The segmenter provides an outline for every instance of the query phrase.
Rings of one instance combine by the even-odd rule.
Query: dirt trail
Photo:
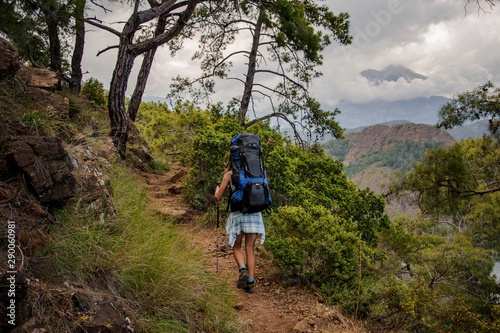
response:
[[[227,244],[227,237],[224,229],[225,221],[220,220],[220,227],[200,227],[192,223],[197,217],[197,213],[187,204],[182,200],[181,193],[187,172],[180,164],[171,164],[171,170],[161,175],[155,174],[146,174],[151,201],[151,207],[161,213],[171,215],[183,222],[180,227],[186,229],[193,237],[193,244],[203,249],[213,271],[217,276],[234,284],[238,300],[236,306],[237,311],[242,321],[246,323],[247,333],[286,333],[291,332],[360,333],[364,331],[343,315],[334,307],[328,307],[321,303],[321,297],[301,288],[281,286],[279,275],[272,264],[272,260],[261,245],[257,247],[256,288],[256,293],[250,294],[236,288],[238,273],[231,249]]]

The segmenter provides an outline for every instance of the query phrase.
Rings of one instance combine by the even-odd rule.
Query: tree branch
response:
[[[84,21],[94,26],[107,31],[119,37],[121,36],[121,33],[118,31],[109,27],[98,22],[94,22],[98,20],[97,18],[85,18]]]
[[[114,46],[109,46],[104,49],[99,51],[96,55],[97,56],[98,56],[103,53],[111,49],[115,49],[120,47],[117,45],[112,45]]]
[[[244,127],[247,128],[258,122],[262,121],[267,120],[273,117],[280,118],[286,121],[291,126],[294,133],[295,138],[296,138],[300,145],[303,145],[304,143],[296,127],[296,123],[292,121],[288,118],[286,114],[279,112],[273,112],[273,113],[265,115],[259,118],[254,119],[244,124]]]

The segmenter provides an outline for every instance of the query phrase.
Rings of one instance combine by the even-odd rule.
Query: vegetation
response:
[[[243,324],[234,318],[234,295],[228,286],[211,272],[200,250],[192,247],[189,240],[175,225],[171,219],[154,214],[149,207],[149,198],[142,177],[127,163],[108,155],[106,160],[98,158],[100,149],[107,151],[104,129],[107,123],[103,109],[66,91],[56,93],[68,96],[69,102],[64,108],[72,117],[54,112],[59,106],[51,102],[65,100],[54,93],[48,101],[46,92],[39,95],[23,86],[17,77],[0,83],[0,115],[3,123],[9,124],[8,130],[19,138],[23,136],[56,136],[62,139],[69,154],[81,164],[73,171],[78,180],[77,193],[72,200],[53,207],[40,207],[21,181],[18,188],[12,188],[16,183],[15,178],[0,179],[2,206],[17,220],[17,209],[28,207],[29,220],[18,224],[18,232],[31,243],[29,252],[24,250],[23,271],[17,278],[23,283],[25,274],[32,274],[28,295],[18,294],[18,302],[23,304],[16,313],[20,321],[34,317],[39,327],[52,332],[64,332],[77,331],[91,320],[90,316],[81,314],[78,304],[90,304],[86,310],[94,310],[94,301],[101,302],[104,297],[128,314],[135,332],[240,332]],[[96,190],[94,186],[103,186],[103,192]],[[83,161],[78,160],[81,154],[87,155]],[[88,180],[85,169],[92,174]]]
[[[106,95],[103,83],[99,82],[96,78],[89,78],[83,85],[81,91],[81,95],[85,96],[91,101],[95,102],[98,106],[106,106]]]
[[[381,246],[385,249],[394,265],[387,265],[379,267],[389,276],[398,277],[389,284],[382,281],[373,296],[392,300],[383,304],[370,299],[372,306],[379,305],[372,310],[379,313],[378,318],[392,322],[405,331],[421,331],[470,332],[472,326],[476,332],[498,332],[500,328],[498,319],[500,286],[491,275],[494,258],[498,256],[498,217],[500,148],[498,140],[494,136],[477,139],[469,139],[447,148],[429,149],[421,162],[394,183],[392,195],[414,197],[422,213],[413,217],[402,215],[393,221],[392,227],[382,238]],[[480,98],[468,106],[462,105],[461,114],[466,117],[475,112],[476,105],[488,105],[490,99],[484,94],[485,101]],[[450,121],[450,113],[441,113],[441,125]]]
[[[281,135],[264,123],[259,123],[248,129],[260,136],[265,156],[266,167],[272,188],[274,212],[265,218],[269,234],[265,247],[273,252],[275,261],[281,268],[289,283],[299,283],[320,291],[331,304],[342,304],[353,312],[357,305],[356,294],[360,284],[359,271],[373,265],[383,254],[376,249],[380,233],[389,226],[389,221],[384,212],[384,200],[368,190],[360,191],[347,178],[340,163],[325,156],[320,146],[305,150],[284,139]],[[190,167],[184,195],[196,208],[207,210],[207,214],[213,214],[211,197],[215,183],[219,180],[226,166],[229,142],[232,136],[243,131],[236,116],[216,117],[206,110],[204,119],[211,122],[196,128],[188,146],[186,162]],[[191,113],[188,106],[184,112],[165,111],[160,107],[156,112],[179,119],[189,115],[201,119],[200,114]],[[156,124],[158,117],[153,117],[152,123]]]
[[[368,151],[349,163],[345,168],[346,173],[351,179],[357,174],[371,166],[384,167],[392,168],[395,172],[407,172],[419,161],[423,158],[425,151],[431,148],[435,148],[440,147],[443,143],[439,141],[419,141],[400,138],[402,139],[390,139],[383,148],[383,150],[375,149]],[[323,144],[328,156],[335,158],[343,162],[354,144],[347,135],[347,139],[337,140],[331,140]]]
[[[322,294],[327,303],[341,306],[344,310],[365,321],[373,330],[407,332],[500,332],[500,286],[491,276],[494,256],[498,256],[500,186],[499,182],[500,150],[498,139],[498,90],[489,83],[469,93],[459,94],[456,100],[442,109],[440,125],[448,128],[475,118],[489,118],[492,137],[464,141],[447,148],[428,149],[421,161],[394,183],[388,198],[407,196],[419,205],[421,214],[410,216],[403,213],[390,221],[385,212],[385,200],[369,190],[359,190],[347,177],[340,162],[328,158],[319,146],[301,147],[284,138],[264,120],[254,124],[243,123],[241,110],[214,108],[204,110],[190,103],[181,103],[171,109],[162,104],[144,104],[138,116],[137,126],[155,152],[166,162],[177,158],[190,167],[184,194],[194,206],[211,214],[213,187],[225,168],[229,138],[243,130],[257,133],[262,141],[274,202],[273,213],[265,217],[268,236],[265,246],[272,254],[287,284],[302,284]],[[141,311],[142,317],[135,318],[140,330],[148,332],[179,331],[236,332],[242,329],[233,319],[232,298],[225,285],[211,276],[203,263],[201,253],[189,247],[188,242],[169,220],[152,214],[148,209],[146,193],[135,174],[118,162],[109,171],[114,200],[102,202],[106,209],[98,213],[91,205],[87,210],[78,199],[55,209],[54,223],[50,227],[51,242],[37,254],[50,260],[51,278],[71,275],[86,284],[97,286],[102,281],[130,306]],[[139,1],[135,1],[134,12],[122,32],[112,31],[120,37],[119,53],[108,101],[112,136],[120,154],[123,158],[129,128],[124,93],[135,57],[150,52],[149,61],[158,46],[179,35],[202,1],[148,3],[153,7],[139,12]],[[36,58],[61,73],[64,68],[59,28],[80,30],[84,1],[63,2],[53,0],[32,2],[10,1],[1,17],[6,19],[2,32],[18,43],[31,32],[33,45],[49,51],[50,59],[39,53]],[[22,87],[10,97],[2,88],[2,111],[11,118],[3,120],[28,135],[60,135],[64,130],[74,134],[72,126],[48,117],[48,109],[31,100],[18,118],[12,110],[20,103]],[[275,42],[302,51],[309,51],[287,20],[272,20],[267,15],[272,7],[255,8],[253,27],[279,27]],[[49,293],[41,293],[31,306],[52,331],[65,331],[68,323],[60,320],[61,313],[54,309],[60,299]],[[158,18],[154,38],[141,40],[135,34],[139,26]],[[302,19],[299,5],[278,2],[270,4],[293,17]],[[83,117],[74,100],[70,99],[70,123],[95,123]],[[90,81],[84,91],[97,103],[102,87],[98,82]],[[406,142],[394,149],[414,149],[416,160],[420,147]],[[408,166],[395,159],[384,162],[404,169]],[[13,18],[22,24],[24,31],[14,31]],[[312,121],[324,120],[325,113],[319,112]],[[322,16],[313,16],[317,23],[322,23]],[[325,45],[318,41],[316,52]],[[33,20],[44,16],[45,21]],[[346,146],[337,149],[341,154]]]
[[[440,121],[437,127],[442,127],[447,129],[461,125],[468,121],[474,121],[482,119],[488,119],[489,123],[489,128],[490,134],[500,140],[500,88],[496,88],[491,81],[476,88],[473,91],[457,94],[453,100],[442,107],[439,113]]]
[[[57,214],[57,220],[51,231],[53,240],[39,255],[50,257],[56,270],[55,274],[69,274],[98,288],[102,278],[139,311],[129,314],[142,313],[147,315],[133,318],[138,330],[144,332],[162,332],[166,330],[180,332],[206,331],[215,332],[235,332],[241,329],[240,325],[233,317],[233,309],[234,299],[227,286],[211,275],[200,250],[193,249],[189,244],[188,239],[177,230],[172,222],[148,211],[148,198],[139,178],[129,169],[116,165],[111,172],[111,184],[115,198],[113,202],[117,215],[96,217],[93,211],[86,211],[76,202],[59,210]],[[45,308],[50,299],[46,299],[42,309],[35,303],[33,311],[48,314],[50,310]],[[55,331],[64,331],[64,326],[51,327]],[[69,325],[63,321],[59,321],[59,325]],[[47,314],[46,321],[53,317]]]
[[[423,154],[422,162],[412,168],[394,192],[402,195],[423,189],[419,196],[423,214],[419,216],[400,215],[390,223],[384,212],[384,200],[368,190],[360,191],[348,180],[340,162],[328,158],[320,147],[300,148],[281,136],[266,123],[247,128],[261,137],[273,196],[273,213],[265,216],[268,235],[265,246],[272,254],[287,284],[302,284],[321,293],[328,303],[337,305],[366,322],[373,329],[392,329],[401,332],[430,332],[438,330],[445,332],[465,332],[476,326],[478,332],[498,332],[498,321],[494,315],[500,310],[494,295],[499,293],[498,286],[490,276],[493,264],[492,254],[497,250],[498,222],[498,196],[484,186],[496,184],[499,146],[492,138],[469,140],[448,148],[427,147],[424,155],[421,145],[404,141],[390,152],[402,153],[397,149],[415,149],[415,162]],[[190,168],[185,194],[194,206],[213,214],[211,195],[215,182],[219,180],[226,165],[228,142],[234,134],[244,131],[235,114],[223,114],[214,110],[198,110],[193,113],[190,105],[178,106],[176,113],[151,104],[147,114],[153,124],[160,119],[159,115],[168,115],[169,124],[176,124],[175,119],[204,119],[203,126],[192,127],[193,131],[182,139],[188,152],[184,161]],[[457,179],[447,184],[463,184],[459,187],[446,187],[439,179]],[[215,220],[212,216],[201,220]],[[391,161],[389,151],[386,160]]]

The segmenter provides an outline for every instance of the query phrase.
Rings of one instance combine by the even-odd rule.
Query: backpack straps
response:
[[[233,192],[232,187],[229,183],[228,188],[229,186],[229,192],[227,204],[226,212],[229,212],[230,207],[231,199]]]

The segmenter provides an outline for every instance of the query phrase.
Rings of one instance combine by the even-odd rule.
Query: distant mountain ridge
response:
[[[410,82],[415,79],[427,80],[425,79],[429,78],[421,74],[417,73],[410,69],[403,66],[397,65],[391,65],[381,70],[368,69],[361,72],[360,75],[366,78],[372,83],[378,85],[385,81],[388,82],[395,82],[402,78],[406,81]]]
[[[425,149],[452,145],[456,140],[447,132],[434,126],[424,124],[402,123],[404,124],[380,125],[369,126],[356,133],[346,133],[344,140],[331,140],[324,144],[326,154],[343,162],[346,174],[361,188],[369,187],[376,192],[382,193],[384,187],[388,182],[390,176],[396,172],[410,169],[414,164],[422,159]]]
[[[336,120],[345,128],[354,128],[368,126],[393,121],[399,121],[404,120],[415,123],[434,125],[438,123],[438,113],[441,107],[452,100],[442,96],[432,96],[430,97],[418,97],[404,100],[390,101],[379,100],[363,103],[357,103],[349,101],[342,101],[331,107],[340,109],[341,113],[336,116]]]

